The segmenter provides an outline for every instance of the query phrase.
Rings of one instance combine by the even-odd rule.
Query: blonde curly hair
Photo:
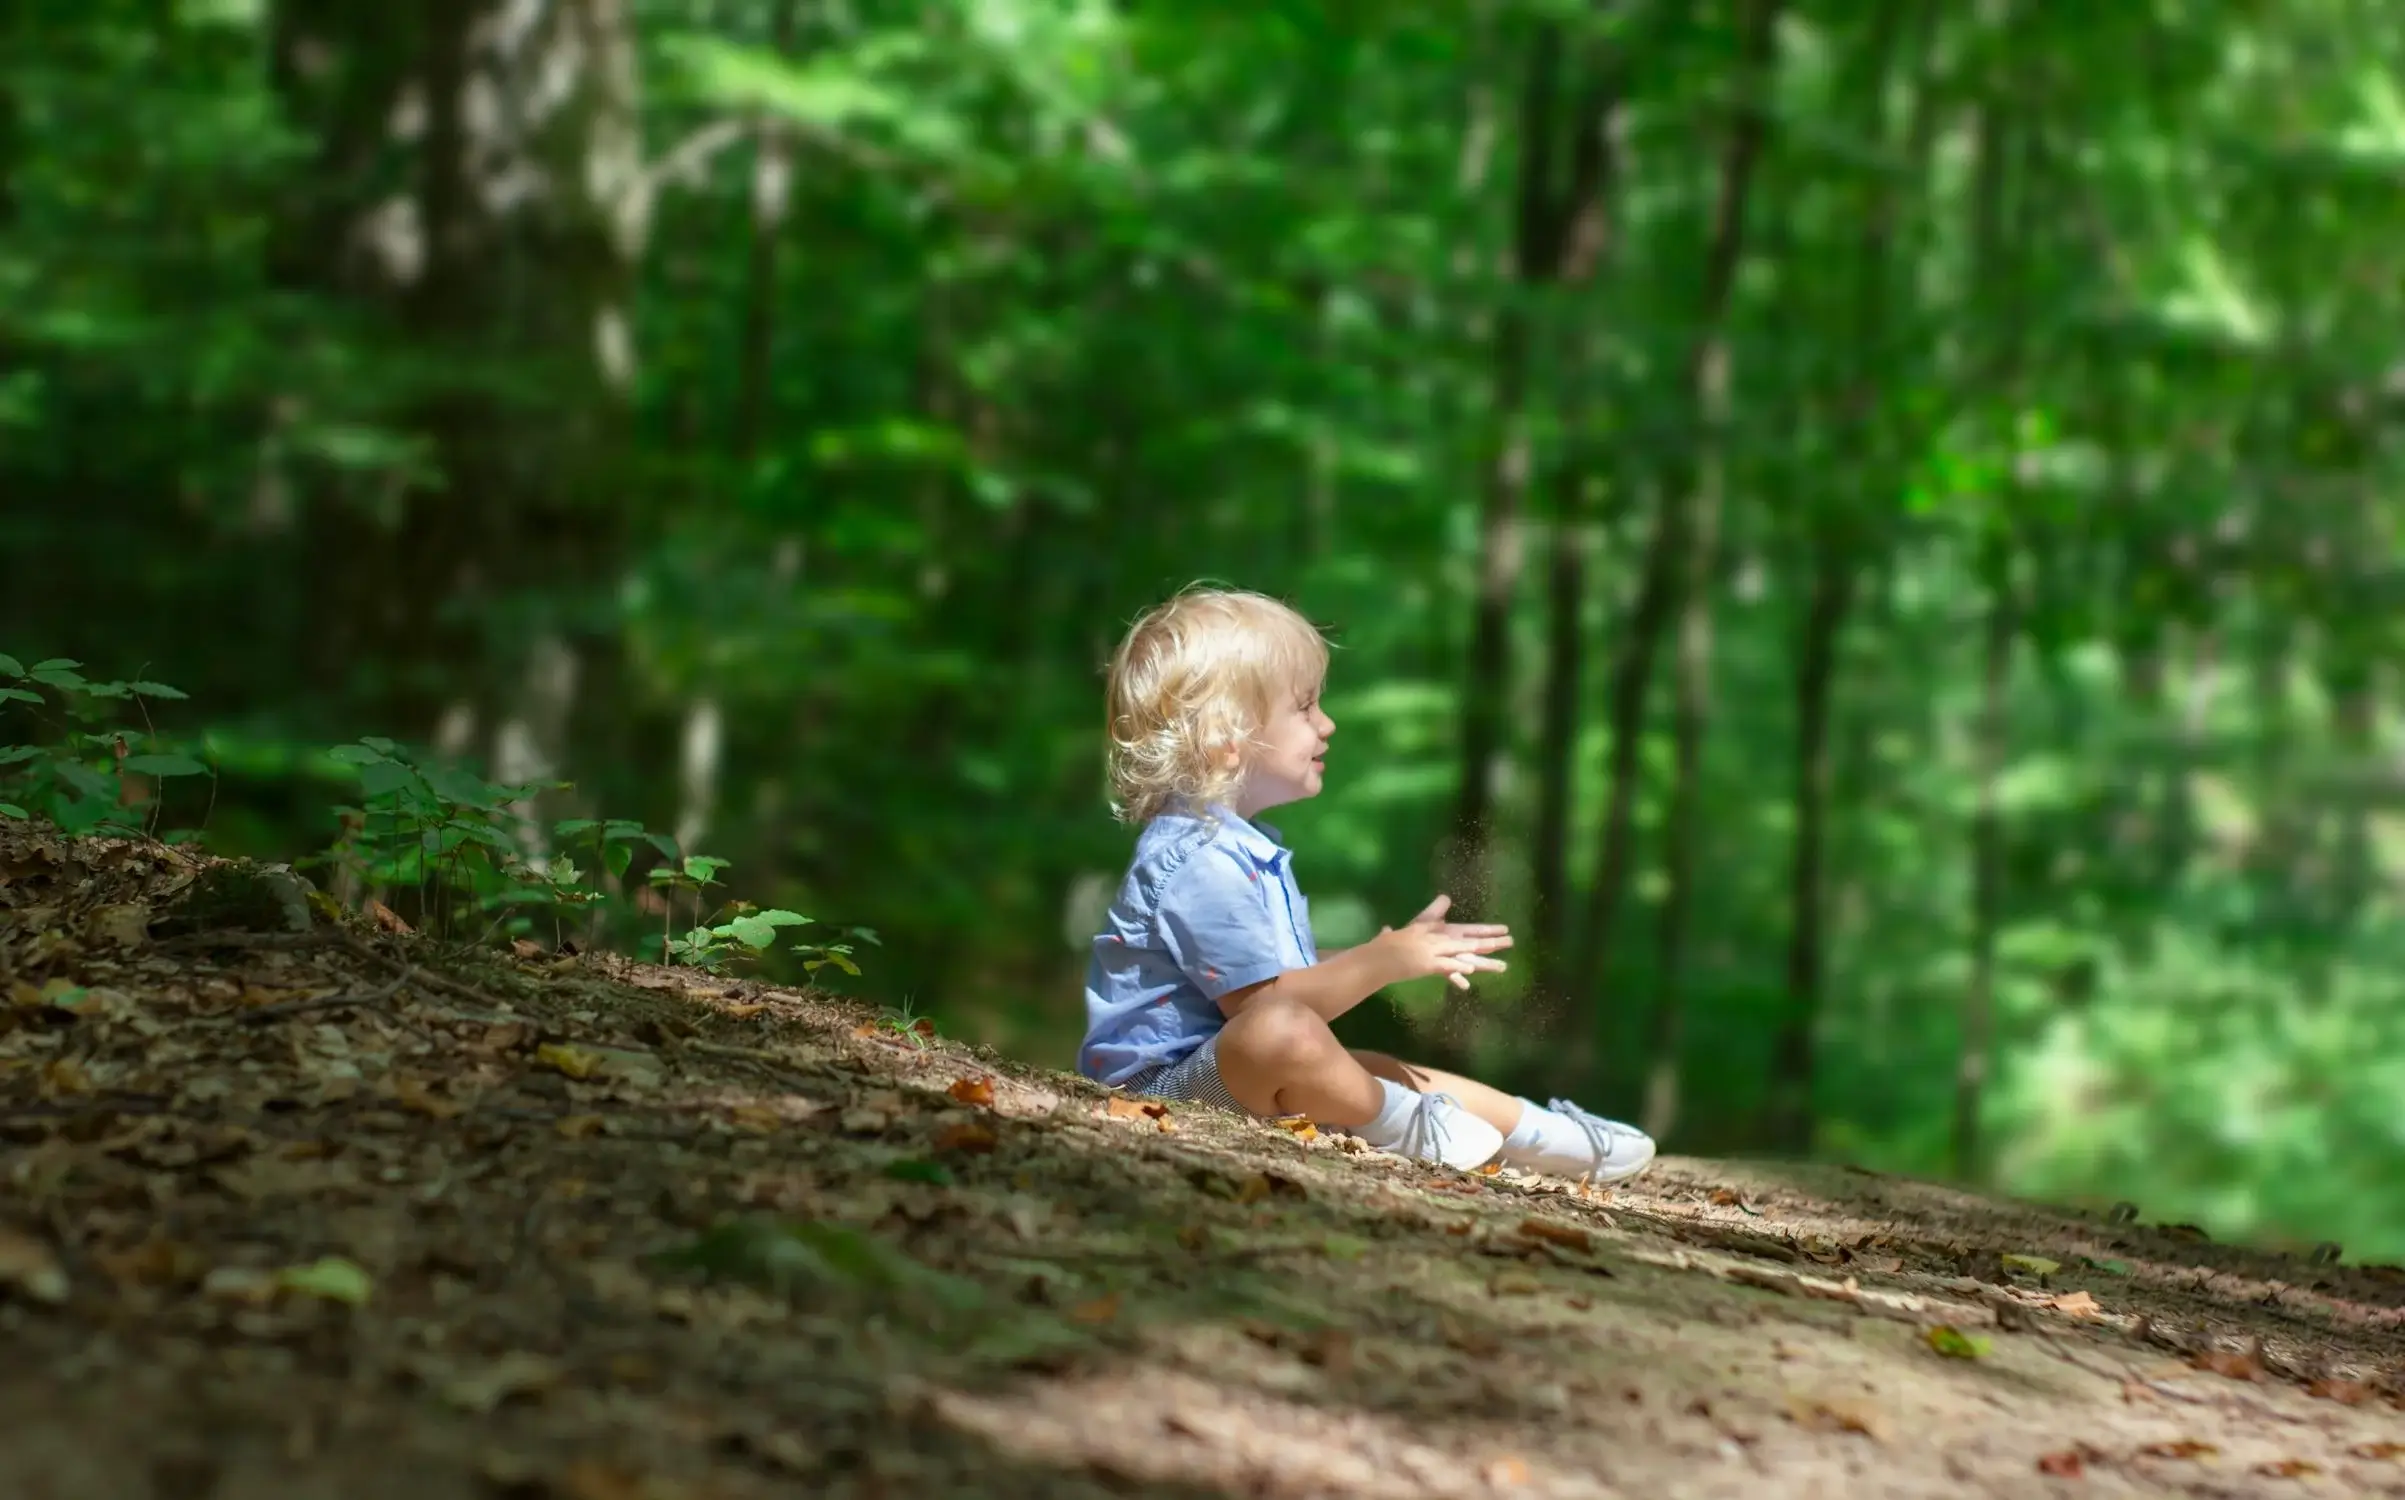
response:
[[[1137,618],[1109,662],[1107,688],[1111,806],[1120,822],[1142,824],[1179,801],[1199,808],[1234,800],[1244,780],[1246,755],[1228,756],[1228,749],[1247,750],[1284,695],[1313,696],[1326,676],[1330,650],[1320,631],[1289,605],[1260,593],[1195,585]]]

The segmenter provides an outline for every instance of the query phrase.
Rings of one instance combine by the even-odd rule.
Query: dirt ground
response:
[[[1671,1160],[1619,1190],[1413,1167],[1305,1127],[1146,1105],[956,1046],[920,1026],[745,982],[542,952],[483,957],[296,911],[307,931],[236,931],[193,913],[203,863],[152,844],[65,842],[0,824],[0,1495],[18,1500],[840,1497],[2405,1495],[2405,1272],[2298,1260],[2208,1243],[2192,1231],[2000,1201],[1842,1168]]]

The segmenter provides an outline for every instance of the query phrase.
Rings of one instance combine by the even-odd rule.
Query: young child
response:
[[[1442,894],[1410,922],[1348,951],[1318,953],[1287,849],[1259,814],[1320,793],[1332,723],[1318,701],[1330,654],[1317,629],[1285,604],[1255,593],[1193,588],[1140,618],[1120,646],[1108,671],[1110,774],[1115,814],[1142,827],[1134,860],[1095,942],[1085,993],[1089,1021],[1078,1064],[1085,1077],[1154,1097],[1207,1103],[1260,1116],[1302,1115],[1412,1159],[1467,1170],[1495,1159],[1537,1172],[1612,1182],[1644,1170],[1656,1148],[1645,1134],[1559,1099],[1544,1107],[1466,1078],[1343,1047],[1330,1028],[1335,1019],[1389,984],[1437,974],[1466,989],[1473,974],[1502,971],[1511,936],[1504,925],[1447,922],[1450,899]]]

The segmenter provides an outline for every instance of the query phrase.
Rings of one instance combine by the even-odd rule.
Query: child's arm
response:
[[[1439,973],[1465,989],[1472,971],[1502,972],[1505,963],[1486,956],[1513,945],[1507,928],[1500,924],[1453,924],[1442,921],[1450,899],[1441,896],[1402,929],[1386,929],[1370,942],[1323,957],[1319,962],[1225,994],[1217,1001],[1224,1015],[1232,1018],[1262,995],[1275,993],[1297,1001],[1330,1022],[1388,985]]]

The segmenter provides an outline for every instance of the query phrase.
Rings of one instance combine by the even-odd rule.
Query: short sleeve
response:
[[[1277,977],[1288,968],[1267,900],[1267,879],[1249,867],[1241,852],[1214,843],[1197,850],[1166,882],[1157,909],[1162,940],[1172,958],[1206,998],[1216,1002],[1231,993]]]

